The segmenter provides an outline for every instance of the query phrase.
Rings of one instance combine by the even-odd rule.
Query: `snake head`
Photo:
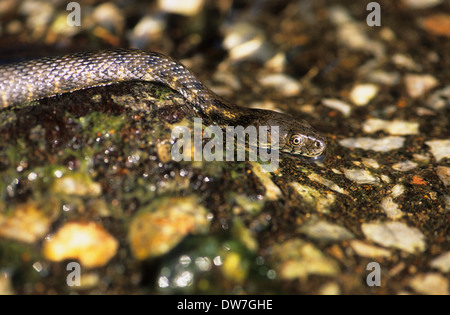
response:
[[[322,154],[326,148],[327,143],[324,137],[318,134],[315,130],[311,128],[306,135],[303,131],[293,130],[286,136],[286,140],[283,146],[281,146],[281,151],[295,155],[299,155],[309,157],[316,157]]]
[[[326,149],[327,143],[326,139],[317,132],[309,123],[304,120],[298,120],[289,115],[282,113],[270,111],[258,110],[258,114],[259,118],[257,120],[258,125],[262,125],[274,127],[279,127],[277,132],[272,132],[271,137],[279,137],[278,150],[281,152],[297,156],[316,157],[321,155],[324,151]]]

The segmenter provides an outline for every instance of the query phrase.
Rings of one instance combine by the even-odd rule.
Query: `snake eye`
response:
[[[302,142],[302,138],[300,136],[296,135],[295,135],[291,137],[291,141],[292,145],[297,146],[299,146]]]

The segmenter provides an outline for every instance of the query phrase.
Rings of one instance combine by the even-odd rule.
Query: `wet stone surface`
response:
[[[317,2],[313,5],[293,1],[267,5],[250,24],[244,13],[221,31],[224,51],[212,74],[204,56],[194,55],[184,60],[208,86],[227,98],[246,106],[282,110],[309,122],[329,139],[325,159],[314,161],[282,156],[277,171],[263,172],[260,162],[216,161],[172,161],[173,129],[182,125],[193,131],[195,113],[181,95],[159,84],[136,82],[96,87],[0,110],[0,293],[140,293],[359,294],[450,294],[450,227],[449,53],[448,32],[429,22],[446,5],[439,2],[420,12],[415,1],[403,1],[401,7],[384,1],[383,28],[373,29],[364,24],[367,11],[349,1],[345,5]],[[146,22],[163,27],[170,22],[149,13],[137,23],[130,40],[137,43],[149,39],[136,35]],[[81,286],[67,285],[67,265],[73,262],[81,264]],[[369,286],[366,281],[374,261],[381,267],[381,286]],[[190,37],[183,42],[184,52],[198,50],[201,45]],[[162,37],[149,47],[171,47],[175,44]],[[261,43],[259,50],[247,51],[249,41]],[[267,31],[267,24],[280,26]],[[112,10],[112,14],[121,16],[120,10]],[[124,21],[118,17],[117,28]]]

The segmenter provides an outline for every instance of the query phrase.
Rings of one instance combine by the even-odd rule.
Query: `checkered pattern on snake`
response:
[[[188,101],[199,116],[223,128],[227,126],[253,126],[257,128],[261,126],[278,126],[278,133],[271,133],[270,137],[279,136],[279,150],[289,154],[313,157],[322,154],[326,147],[326,140],[304,120],[297,120],[289,115],[267,110],[246,108],[228,103],[205,86],[185,67],[177,61],[160,53],[150,52],[134,49],[110,49],[92,52],[73,53],[61,56],[43,58],[0,66],[0,109],[16,105],[24,102],[53,96],[95,86],[111,84],[124,81],[149,81],[162,83],[177,91]]]

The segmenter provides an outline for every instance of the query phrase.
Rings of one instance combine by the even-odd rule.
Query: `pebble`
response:
[[[106,231],[103,227],[96,223],[92,222],[70,222],[65,224],[53,235],[47,237],[43,245],[43,253],[46,259],[53,261],[61,261],[69,259],[77,259],[84,267],[89,268],[99,267],[105,265],[111,258],[115,256],[118,248],[118,241]]]
[[[386,216],[391,219],[394,220],[401,218],[404,214],[400,209],[397,203],[395,202],[394,201],[392,196],[388,196],[384,198],[383,198],[380,204],[381,209],[385,212]]]
[[[334,182],[319,175],[315,173],[312,173],[308,175],[308,178],[313,181],[315,181],[323,185],[336,192],[343,194],[348,195],[348,192],[344,189],[338,185]]]
[[[442,3],[443,0],[402,0],[403,4],[412,9],[422,9],[434,7]]]
[[[422,69],[421,65],[415,62],[410,56],[405,56],[407,55],[397,53],[392,56],[392,61],[397,67],[412,71],[421,71]]]
[[[244,267],[245,265],[243,257],[239,253],[230,251],[225,254],[223,258],[223,264],[221,270],[222,273],[225,278],[234,282],[241,283],[246,279],[247,275],[247,268]]]
[[[1,271],[0,274],[0,295],[4,296],[5,295],[11,295],[15,294],[12,283],[12,277],[10,273],[11,272]]]
[[[364,165],[371,168],[376,169],[380,168],[380,164],[375,159],[367,158],[362,158],[361,161]]]
[[[334,203],[336,198],[334,194],[322,193],[315,189],[309,186],[300,184],[299,182],[291,182],[289,185],[293,188],[298,195],[301,196],[302,200],[307,203],[321,213],[329,213],[331,207]]]
[[[350,245],[357,255],[364,257],[378,258],[379,257],[387,257],[391,256],[391,252],[389,250],[382,248],[369,244],[366,243],[360,240],[351,240]]]
[[[324,98],[326,99],[322,99],[322,104],[332,109],[337,110],[342,113],[345,117],[349,117],[351,113],[351,105],[349,105],[349,104],[337,99],[332,99]]]
[[[360,106],[364,106],[368,104],[375,96],[378,93],[379,89],[377,85],[368,83],[369,84],[359,84],[354,86],[350,92],[350,96],[349,94],[350,99],[355,105]]]
[[[177,14],[188,16],[192,16],[198,14],[202,9],[204,5],[204,0],[191,0],[187,1],[183,0],[159,0],[158,5],[161,10],[167,12]]]
[[[399,162],[392,165],[392,168],[395,170],[399,171],[406,172],[415,168],[419,165],[418,164],[412,161],[408,160],[407,161]]]
[[[437,166],[436,171],[437,174],[446,187],[449,186],[450,186],[450,167],[442,166]]]
[[[446,273],[450,272],[450,251],[447,252],[442,254],[435,258],[430,262],[430,266],[434,268],[438,269],[442,272]]]
[[[366,150],[371,150],[381,152],[385,152],[403,147],[405,139],[404,137],[394,136],[390,136],[386,137],[377,139],[366,137],[352,138],[348,138],[340,140],[339,143],[341,145],[348,148],[360,148]]]
[[[444,276],[437,273],[429,273],[423,274],[422,273],[415,276],[411,279],[409,283],[410,287],[414,289],[417,292],[421,294],[434,295],[449,295],[449,280]]]
[[[425,144],[429,146],[431,150],[431,152],[435,158],[437,162],[439,162],[443,159],[446,158],[450,158],[450,140],[446,139],[444,140],[436,140],[426,141]]]
[[[335,241],[353,239],[354,235],[344,227],[339,225],[327,222],[323,220],[311,219],[299,228],[298,231],[305,234],[309,237],[316,240],[323,241]]]
[[[304,280],[310,275],[314,275],[331,276],[336,275],[340,272],[338,264],[331,258],[324,255],[322,251],[315,247],[313,244],[297,238],[293,238],[282,243],[278,243],[273,246],[269,259],[273,262],[275,270],[281,279],[289,280],[298,278]]]
[[[282,195],[282,193],[280,189],[272,180],[268,172],[264,171],[261,165],[261,164],[255,162],[251,162],[252,168],[252,170],[257,177],[261,183],[265,188],[265,196],[264,194],[265,199],[269,200],[270,201],[278,200]]]
[[[382,130],[389,134],[394,135],[414,135],[419,134],[419,123],[415,122],[411,122],[400,120],[395,120],[391,121],[373,118],[371,118],[366,120],[363,124],[363,131],[369,133],[374,133],[380,130]]]
[[[415,253],[424,251],[426,247],[425,238],[421,231],[414,227],[408,227],[404,222],[392,222],[375,223],[362,223],[362,231],[368,239],[382,246],[397,248],[412,254]]]
[[[70,195],[81,196],[86,196],[95,197],[101,195],[101,187],[99,183],[93,182],[89,176],[85,174],[81,173],[69,173],[59,177],[58,176],[55,179],[51,188],[54,193],[58,193]]]
[[[36,242],[42,239],[48,231],[52,222],[50,216],[30,202],[16,206],[9,214],[0,211],[0,237],[31,244]]]
[[[439,84],[438,80],[433,76],[428,74],[419,75],[417,74],[407,74],[403,77],[408,95],[413,98],[417,98],[423,95],[435,87]]]
[[[450,107],[450,85],[447,85],[447,86],[432,93],[428,99],[427,98],[426,104],[427,106],[432,108],[437,111],[440,110]]]
[[[348,179],[356,182],[359,184],[378,184],[381,180],[377,177],[372,175],[369,171],[362,169],[343,169],[345,175]]]
[[[140,19],[140,20],[133,29],[132,32],[127,35],[131,46],[142,49],[151,41],[161,38],[162,34],[165,29],[167,24],[167,20],[166,15],[160,14],[156,14],[154,15],[146,15]]]
[[[238,22],[229,26],[224,30],[225,36],[223,43],[224,48],[230,52],[228,56],[231,61],[237,61],[249,59],[265,62],[271,59],[276,53],[267,40],[264,32],[254,24],[243,22]]]
[[[45,1],[24,1],[19,4],[18,10],[19,16],[26,17],[26,26],[30,31],[32,39],[42,38],[46,32],[48,27],[52,21],[55,11],[55,7],[52,3]]]
[[[379,57],[384,56],[385,46],[381,41],[374,40],[369,37],[363,24],[358,21],[354,21],[345,8],[341,6],[334,6],[329,9],[329,16],[331,20],[337,27],[338,42],[353,50],[365,51]]]
[[[99,26],[105,29],[112,34],[117,35],[122,35],[124,31],[125,25],[125,17],[123,16],[123,12],[119,7],[112,3],[104,3],[97,6],[92,13],[89,19],[91,23],[94,23],[94,25]]]
[[[399,72],[388,72],[381,70],[375,70],[368,72],[366,78],[372,82],[388,86],[393,86],[399,83],[401,78],[401,76]]]
[[[200,233],[209,229],[209,221],[207,218],[207,211],[203,206],[198,203],[194,197],[175,197],[173,198],[164,198],[157,201],[148,208],[143,210],[134,216],[130,224],[129,229],[128,237],[132,252],[137,259],[142,260],[148,258],[160,256],[166,253],[179,244],[184,237],[191,233]]]
[[[291,77],[287,75],[279,73],[274,74],[270,74],[262,76],[258,79],[259,82],[262,86],[274,89],[275,90],[282,95],[286,97],[297,96],[303,90],[302,85],[298,81]]]
[[[443,36],[450,37],[450,14],[446,14],[438,13],[437,14],[433,14],[428,16],[420,21],[421,26],[428,32],[439,36]]]

